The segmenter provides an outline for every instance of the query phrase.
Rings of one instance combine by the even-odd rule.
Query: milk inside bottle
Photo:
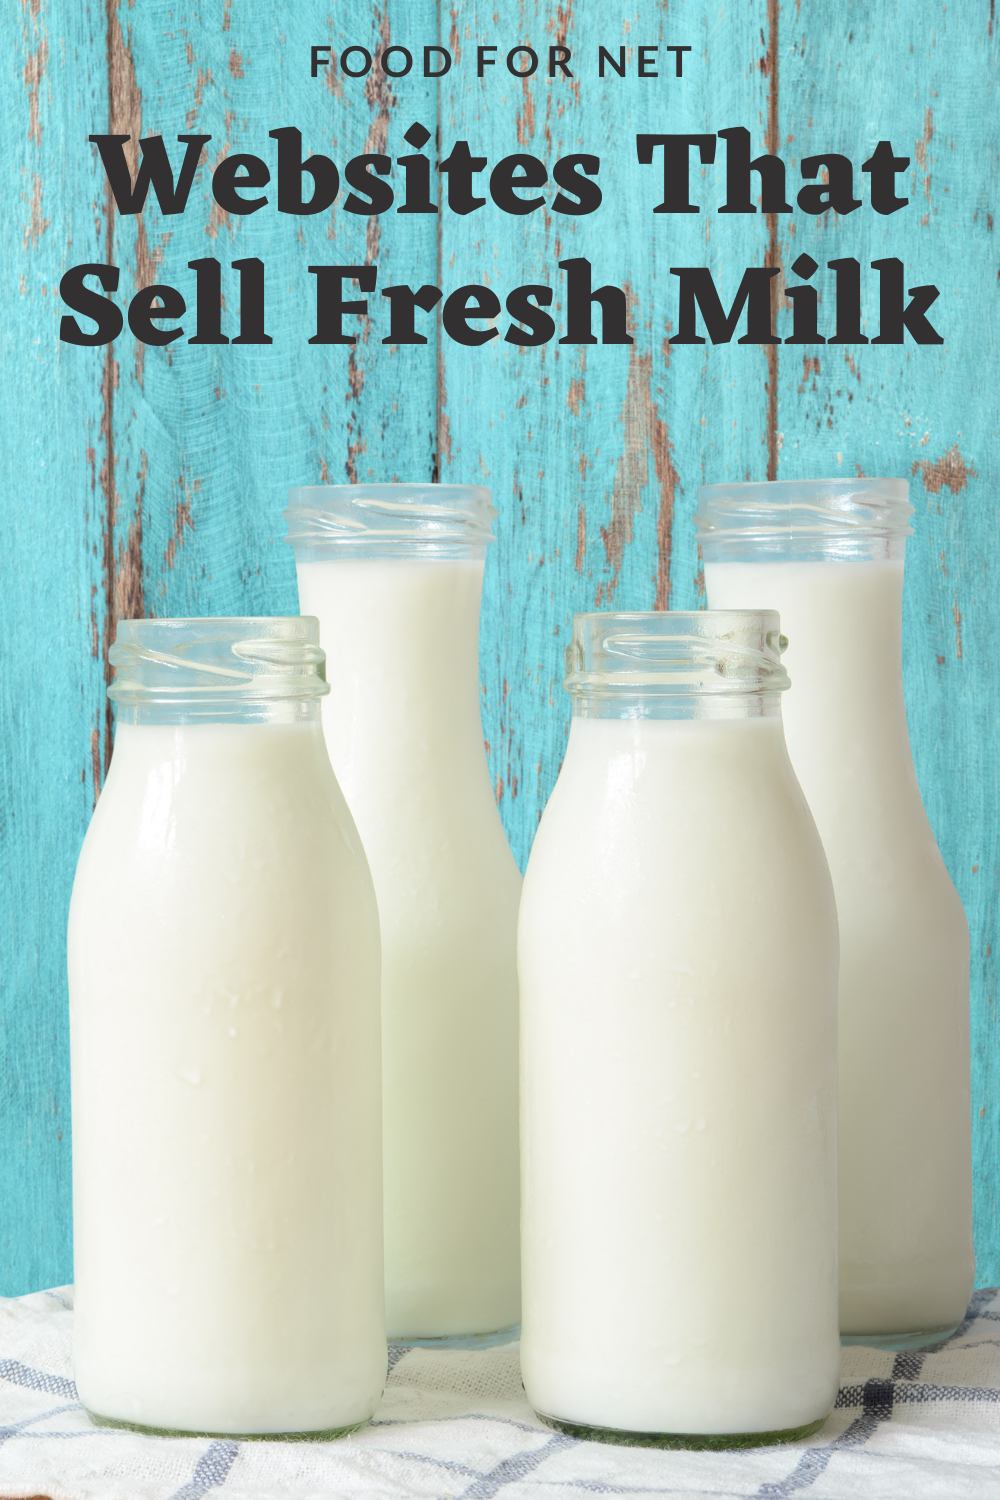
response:
[[[824,842],[837,898],[841,936],[839,1163],[841,1326],[845,1339],[911,1348],[943,1338],[963,1319],[975,1279],[972,1240],[968,986],[969,937],[965,916],[925,815],[911,757],[902,684],[901,632],[904,552],[910,514],[905,480],[859,480],[713,485],[702,490],[698,518],[709,605],[713,608],[776,607],[790,643],[786,658],[793,685],[783,704],[788,750]]]
[[[837,926],[832,887],[819,838],[785,750],[778,697],[785,686],[776,613],[577,614],[566,662],[574,713],[566,756],[528,860],[520,916],[523,1322],[521,1362],[527,1398],[547,1423],[577,1436],[667,1446],[715,1447],[778,1441],[810,1433],[832,1409],[838,1382],[835,1161]]]
[[[488,491],[474,487],[393,485],[300,488],[290,494],[289,539],[295,547],[301,609],[319,616],[332,692],[323,709],[331,758],[370,861],[381,917],[386,1297],[389,1337],[400,1340],[510,1337],[519,1320],[516,923],[521,881],[499,818],[486,760],[479,702],[478,626],[485,557],[494,514]]]
[[[100,1422],[179,1432],[249,1436],[333,1436],[369,1418],[383,1389],[386,1365],[382,1282],[378,922],[374,893],[362,846],[328,760],[320,719],[323,659],[316,620],[294,618],[121,621],[112,654],[117,723],[113,761],[80,855],[69,919],[76,1311],[75,1366],[81,1401]]]

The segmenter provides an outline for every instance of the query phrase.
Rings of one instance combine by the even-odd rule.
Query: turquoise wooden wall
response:
[[[907,563],[905,677],[917,769],[929,813],[972,925],[973,1109],[979,1284],[1000,1282],[1000,1093],[995,942],[1000,825],[996,776],[1000,539],[997,524],[997,51],[992,0],[926,4],[894,0],[682,0],[617,8],[597,0],[361,4],[338,0],[269,7],[231,0],[200,6],[179,0],[3,0],[6,80],[1,104],[8,175],[0,206],[4,272],[2,470],[0,949],[0,1291],[13,1294],[71,1278],[70,1152],[64,928],[75,859],[113,748],[105,696],[107,649],[123,616],[296,612],[295,570],[280,516],[290,484],[432,478],[492,485],[500,516],[489,566],[482,635],[483,723],[502,816],[522,864],[560,764],[568,721],[561,660],[574,610],[698,606],[704,600],[692,522],[698,484],[722,479],[856,474],[908,476],[917,515]],[[117,217],[89,134],[209,132],[208,164],[242,150],[274,160],[268,129],[298,125],[307,148],[344,160],[367,149],[403,155],[402,132],[417,120],[495,160],[520,148],[547,160],[581,149],[600,155],[604,205],[591,217],[505,216],[490,204],[473,215],[353,217],[337,209],[297,221],[269,209],[239,220],[219,212],[203,168],[186,214],[166,219],[151,199],[140,219]],[[381,284],[552,283],[558,319],[564,284],[555,262],[573,254],[591,258],[596,280],[628,288],[633,346],[465,349],[433,333],[427,347],[387,347],[381,297],[355,349],[312,346],[315,264],[378,262]],[[816,259],[902,257],[909,284],[936,283],[942,346],[675,346],[677,265],[711,265],[729,302],[745,265],[787,265],[804,250]],[[860,165],[883,137],[912,162],[900,182],[910,206],[885,219],[866,205],[852,215],[722,216],[725,154],[696,181],[701,214],[656,216],[660,169],[636,165],[636,131],[717,131],[735,124],[784,156],[795,193],[801,157],[836,150]],[[193,293],[188,261],[209,254],[224,262],[228,319],[238,302],[230,261],[260,255],[268,270],[270,347],[139,346],[127,332],[106,350],[59,343],[59,277],[83,260],[121,266],[120,302],[156,278]],[[421,47],[441,39],[460,59],[442,82],[309,78],[311,44]],[[571,47],[575,79],[510,78],[501,59],[516,44]],[[635,47],[690,44],[681,81],[663,51],[658,80],[636,78]],[[629,78],[595,76],[600,44],[629,49]],[[498,43],[500,64],[476,80],[475,44]],[[820,270],[821,323],[832,321],[830,274]],[[873,274],[865,273],[868,335],[878,320]],[[779,296],[779,335],[790,333],[791,306]]]

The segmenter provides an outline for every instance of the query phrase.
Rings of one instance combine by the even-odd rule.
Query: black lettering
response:
[[[679,45],[669,45],[664,49],[675,54],[675,77],[680,78],[683,76],[682,67],[682,57],[683,53],[691,51],[692,47],[689,45],[677,46]]]
[[[548,175],[544,164],[532,155],[516,154],[504,158],[494,168],[490,177],[490,193],[495,204],[503,211],[509,214],[523,216],[544,207],[544,197],[538,196],[524,200],[517,196],[516,189],[542,187],[548,182]]]
[[[643,78],[651,77],[655,78],[659,76],[657,72],[653,70],[656,62],[655,56],[647,58],[646,54],[650,53],[654,54],[659,50],[657,46],[638,46],[638,77]]]
[[[452,58],[449,49],[436,45],[424,46],[423,53],[423,59],[424,77],[433,78],[446,76],[452,66]],[[438,53],[443,61],[443,67],[438,71],[434,71],[431,67],[431,53]]]
[[[347,77],[357,78],[366,76],[372,67],[372,55],[365,47],[353,46],[348,48],[341,54],[340,61],[341,68]],[[347,58],[354,53],[360,53],[364,60],[361,69],[354,71],[347,66]]]
[[[206,257],[190,261],[187,266],[196,273],[196,333],[187,340],[189,344],[223,345],[231,341],[221,332],[221,265],[215,257]]]
[[[624,45],[619,48],[619,60],[617,64],[605,46],[599,46],[599,74],[601,78],[605,77],[605,63],[609,65],[618,76],[624,77],[626,70],[626,49]]]
[[[448,159],[440,163],[440,171],[448,174],[448,207],[459,215],[468,215],[484,205],[487,198],[474,195],[472,185],[472,177],[487,166],[486,156],[472,156],[467,141],[457,141]]]
[[[582,257],[560,260],[559,267],[567,272],[567,334],[559,340],[560,344],[595,344],[599,341],[592,333],[591,316],[593,303],[597,302],[602,308],[602,344],[631,344],[635,341],[627,333],[627,304],[624,292],[619,288],[608,285],[592,291],[592,267],[590,261]]]
[[[824,184],[804,187],[797,196],[797,204],[804,212],[819,216],[831,209],[841,215],[847,215],[862,206],[861,200],[853,197],[853,166],[849,158],[840,154],[826,153],[802,159],[800,164],[802,175],[807,178],[815,178],[822,164],[827,167],[828,181]]]
[[[445,330],[453,340],[463,345],[473,347],[480,346],[498,336],[498,329],[494,326],[483,331],[469,327],[469,318],[495,318],[501,312],[501,304],[498,297],[489,289],[472,285],[467,285],[459,288],[447,298],[443,309],[442,320]]]
[[[186,309],[184,298],[174,287],[167,285],[154,285],[139,290],[132,299],[128,312],[128,321],[131,332],[139,340],[148,345],[165,346],[183,335],[183,328],[158,329],[154,325],[154,321],[167,317],[173,318],[182,316]],[[158,300],[161,304],[159,308],[153,306]]]
[[[577,154],[558,159],[553,168],[553,178],[559,187],[576,195],[577,203],[563,191],[557,195],[552,204],[553,211],[565,214],[582,216],[594,212],[602,203],[602,191],[598,184],[590,180],[590,176],[595,176],[601,167],[599,158],[589,154]]]
[[[430,312],[442,298],[442,291],[435,286],[425,284],[415,292],[407,285],[396,285],[383,290],[382,297],[389,300],[391,311],[390,329],[388,337],[382,339],[383,345],[427,345],[428,339],[415,331],[415,308],[419,307],[426,312]]]
[[[477,47],[477,76],[481,79],[484,75],[483,70],[485,66],[491,66],[495,65],[496,60],[485,56],[488,51],[498,51],[497,45],[491,44],[481,45]]]
[[[861,331],[860,263],[853,257],[835,259],[826,264],[835,272],[836,280],[835,305],[836,323],[834,336],[827,342],[831,344],[866,344],[870,341]]]
[[[862,166],[862,172],[871,175],[871,203],[876,212],[887,217],[907,205],[910,199],[897,197],[895,193],[895,176],[910,166],[910,158],[895,158],[889,141],[880,141],[872,155]]]
[[[388,210],[395,198],[391,186],[371,174],[371,168],[380,176],[387,176],[391,168],[391,157],[383,154],[366,154],[350,160],[345,168],[344,176],[347,183],[357,191],[350,194],[343,205],[345,212],[361,215],[377,215]],[[358,197],[357,193],[365,194],[364,198]]]
[[[815,288],[807,286],[789,286],[786,281],[784,293],[793,303],[793,335],[784,340],[784,344],[822,344],[827,341],[818,332],[818,296]],[[818,263],[807,254],[801,254],[790,267],[793,273],[806,279],[811,278],[818,268]]]
[[[265,270],[263,261],[256,256],[232,262],[232,268],[240,274],[239,310],[240,334],[231,341],[235,345],[270,345],[274,340],[264,332],[265,294]]]
[[[941,345],[944,341],[925,316],[926,311],[940,295],[938,288],[928,285],[908,288],[905,293],[912,300],[904,306],[904,263],[896,257],[882,258],[870,264],[880,274],[880,330],[878,336],[871,340],[872,344],[903,344],[904,331],[908,331],[918,345]]]
[[[184,211],[203,146],[212,138],[208,135],[177,135],[178,141],[186,143],[187,147],[175,187],[172,171],[161,136],[154,136],[139,142],[142,158],[133,187],[123,146],[132,138],[127,135],[90,135],[89,140],[97,145],[118,211],[122,216],[142,212],[151,183],[161,211],[164,215],[176,215]]]
[[[509,327],[504,337],[505,342],[524,347],[536,347],[551,341],[555,333],[555,325],[551,317],[540,309],[551,305],[553,298],[552,289],[544,284],[529,284],[517,288],[506,298],[506,310],[517,322],[529,329],[528,334],[514,327]]]
[[[682,267],[669,270],[680,279],[679,333],[671,338],[671,344],[703,344],[707,341],[696,333],[697,321],[696,308],[700,309],[706,330],[713,344],[731,342],[744,306],[747,310],[747,333],[738,340],[739,344],[759,343],[776,344],[782,341],[774,335],[772,326],[770,284],[772,279],[779,274],[779,268],[746,268],[729,314],[725,313],[710,270],[704,267]]]
[[[386,76],[394,78],[404,77],[411,71],[413,63],[412,55],[407,48],[399,45],[394,45],[385,49],[381,56],[381,67]],[[390,55],[397,52],[403,55],[404,63],[401,69],[394,71],[389,67],[388,62]]]
[[[515,77],[524,78],[532,76],[538,67],[538,56],[530,47],[522,46],[514,48],[507,54],[506,63],[509,72]],[[529,60],[527,69],[519,71],[514,65],[514,59],[522,53],[526,53]]]
[[[325,67],[329,65],[329,57],[321,57],[322,53],[330,53],[333,49],[328,45],[323,46],[311,46],[311,76],[315,79],[318,75],[318,67],[321,66]]]
[[[270,180],[270,172],[266,164],[259,158],[253,155],[235,155],[223,159],[215,169],[212,180],[212,189],[215,200],[226,213],[245,215],[252,214],[267,204],[268,200],[265,196],[246,200],[240,197],[238,189],[266,186]]]
[[[269,131],[269,136],[278,142],[278,212],[295,215],[313,215],[328,209],[335,199],[339,188],[339,174],[334,162],[322,155],[315,154],[302,161],[302,134],[295,126]],[[314,188],[313,194],[308,204],[302,197],[302,173],[307,173],[313,178]]]
[[[396,213],[437,213],[438,209],[430,197],[430,163],[426,156],[418,154],[399,158],[397,163],[404,170],[404,203],[396,208]],[[405,133],[403,138],[409,144],[419,149],[431,139],[431,133],[417,121]]]
[[[96,276],[105,291],[116,291],[119,283],[119,269],[112,265],[85,263],[72,268],[65,273],[60,282],[60,296],[66,306],[95,322],[97,326],[93,333],[84,333],[75,317],[63,315],[60,325],[60,341],[83,347],[93,347],[111,343],[122,330],[124,323],[122,312],[110,299],[85,286],[84,279],[88,276]]]
[[[317,334],[309,340],[309,344],[357,344],[357,335],[347,335],[343,332],[342,319],[345,314],[367,315],[368,305],[367,300],[342,301],[342,283],[344,279],[356,280],[360,291],[371,292],[376,288],[377,270],[374,266],[308,266],[309,273],[317,275]]]
[[[756,213],[757,209],[750,197],[750,171],[758,172],[761,184],[761,208],[764,213],[792,212],[792,206],[785,201],[785,168],[782,160],[778,155],[766,154],[750,160],[751,138],[749,130],[743,127],[735,127],[717,132],[727,145],[726,171],[727,187],[727,202],[717,210],[721,213]]]
[[[550,78],[554,78],[557,68],[566,77],[572,78],[574,74],[570,71],[568,64],[571,54],[570,50],[564,46],[549,46],[549,53],[548,72]]]
[[[635,137],[639,164],[652,164],[654,149],[663,147],[663,202],[654,208],[654,213],[695,213],[701,210],[689,202],[689,149],[694,146],[698,147],[701,164],[710,164],[715,161],[716,137],[712,134],[686,135],[665,135],[639,134]]]

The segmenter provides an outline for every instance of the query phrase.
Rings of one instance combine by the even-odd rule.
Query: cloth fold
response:
[[[373,1421],[355,1435],[330,1443],[239,1442],[225,1439],[161,1438],[92,1426],[77,1401],[71,1366],[72,1288],[0,1300],[0,1498],[8,1500],[203,1500],[311,1500],[425,1497],[429,1500],[580,1500],[593,1496],[745,1497],[749,1500],[906,1500],[1000,1496],[1000,1289],[977,1291],[965,1321],[950,1340],[930,1351],[895,1353],[857,1346],[843,1349],[841,1387],[835,1410],[820,1432],[800,1444],[740,1452],[669,1452],[608,1446],[554,1434],[537,1420],[524,1398],[516,1344],[480,1351],[450,1351],[392,1346],[386,1393]]]

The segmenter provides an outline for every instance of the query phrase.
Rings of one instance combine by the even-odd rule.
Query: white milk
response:
[[[784,659],[793,683],[783,702],[788,750],[823,840],[836,891],[841,933],[840,1028],[840,1221],[841,1327],[845,1334],[893,1335],[952,1328],[964,1315],[973,1286],[968,995],[969,940],[965,916],[926,819],[912,764],[901,681],[902,561],[707,562],[705,573],[710,608],[777,608],[790,643]]]
[[[297,563],[301,610],[319,616],[331,690],[322,710],[331,759],[363,841],[374,881],[381,919],[386,1303],[389,1337],[396,1339],[472,1334],[504,1328],[519,1321],[516,923],[521,881],[499,818],[484,752],[479,703],[478,632],[483,561],[394,558]]]
[[[837,931],[833,897],[819,839],[785,752],[779,716],[760,719],[671,721],[574,718],[564,764],[538,830],[525,878],[519,932],[521,996],[523,1329],[521,1359],[525,1390],[536,1411],[560,1421],[646,1433],[714,1434],[769,1433],[815,1423],[832,1408],[838,1381],[835,1172]]]
[[[378,916],[363,853],[330,767],[319,723],[186,725],[118,724],[112,766],[82,849],[71,906],[69,940],[72,1051],[77,1383],[84,1406],[101,1416],[154,1427],[216,1433],[312,1432],[353,1426],[370,1416],[382,1392],[386,1365],[381,1279]]]

